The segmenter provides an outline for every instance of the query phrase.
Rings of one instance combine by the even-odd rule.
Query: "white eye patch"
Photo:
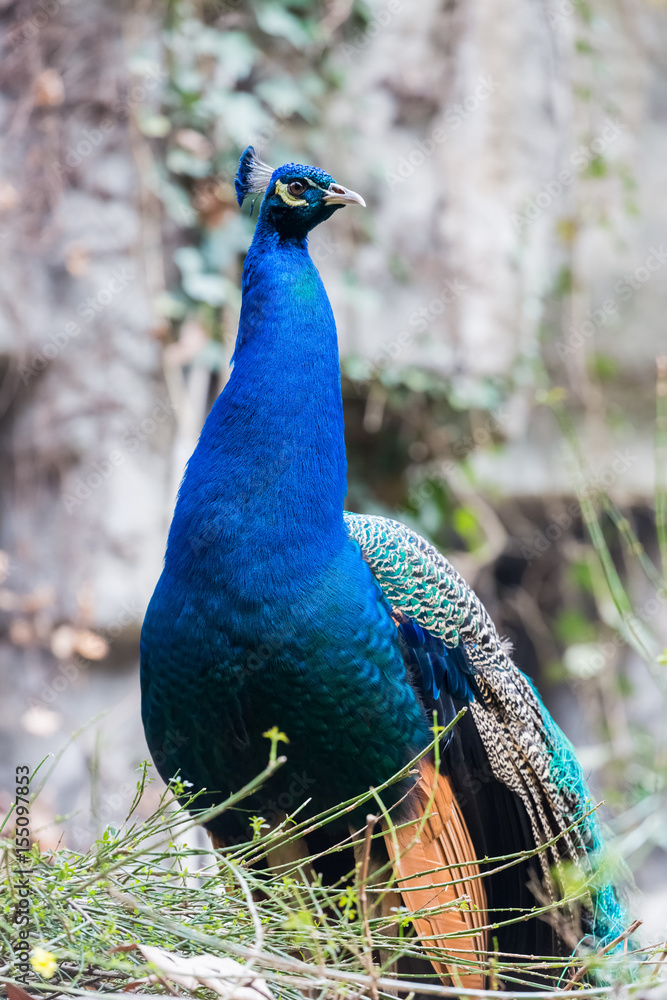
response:
[[[291,207],[302,206],[308,205],[307,199],[301,198],[297,198],[290,193],[288,187],[284,182],[277,180],[275,184],[275,192],[283,201],[287,205]]]

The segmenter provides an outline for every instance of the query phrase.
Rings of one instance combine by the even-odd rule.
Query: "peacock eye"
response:
[[[305,183],[299,180],[297,180],[290,183],[288,187],[289,193],[296,196],[302,195],[306,187]]]

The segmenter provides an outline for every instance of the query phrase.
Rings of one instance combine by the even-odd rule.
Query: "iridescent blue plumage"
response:
[[[431,742],[432,711],[447,722],[466,704],[470,711],[447,747],[445,765],[479,856],[529,850],[583,815],[588,794],[573,751],[512,661],[479,600],[438,552],[397,522],[344,514],[346,463],[336,328],[328,299],[307,247],[307,233],[341,206],[364,201],[317,168],[289,163],[275,171],[258,162],[251,148],[243,154],[236,186],[239,203],[249,192],[265,191],[253,240],[244,267],[242,309],[231,377],[209,416],[183,478],[169,536],[164,568],[148,610],[142,634],[142,712],[148,745],[165,780],[177,772],[206,794],[199,804],[213,804],[255,776],[266,763],[265,731],[277,724],[290,738],[287,766],[245,808],[266,816],[275,801],[288,810],[309,795],[312,813],[332,806],[386,780]],[[526,865],[488,879],[491,910],[534,903],[525,887],[530,873]],[[548,855],[543,878],[562,857],[587,867],[587,852],[599,850],[597,827],[588,819]],[[503,937],[506,950],[543,951],[557,947],[551,929],[534,920]],[[222,841],[247,836],[247,812],[225,812],[210,827]],[[600,937],[613,931],[624,918],[611,889],[606,890],[605,919],[589,919],[589,930]]]
[[[290,763],[276,777],[272,790],[287,793],[295,776],[307,770],[314,805],[323,808],[389,776],[429,741],[429,722],[407,677],[389,606],[343,522],[346,464],[336,329],[327,296],[307,249],[306,229],[334,212],[318,187],[309,187],[294,210],[280,195],[265,197],[244,269],[242,310],[231,378],[211,412],[183,480],[169,536],[164,570],[148,610],[142,636],[143,715],[150,747],[164,758],[160,771],[167,777],[178,769],[193,785],[224,791],[254,776],[265,764],[266,746],[260,733],[278,723],[290,738]],[[221,836],[239,836],[246,831],[245,814],[224,815],[215,826]],[[280,171],[286,185],[294,172],[321,181],[323,172],[291,165]]]
[[[406,616],[401,616],[397,622],[400,635],[405,641],[411,658],[419,669],[423,695],[431,703],[435,704],[445,693],[463,702],[469,702],[474,697],[472,671],[465,649],[461,643],[449,649],[442,639],[437,638],[415,620]]]

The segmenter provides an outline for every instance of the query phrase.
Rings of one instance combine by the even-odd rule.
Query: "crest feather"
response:
[[[238,204],[242,205],[245,198],[251,193],[263,192],[267,189],[274,171],[271,167],[259,159],[256,154],[253,146],[248,146],[242,154],[239,163],[238,172],[235,179],[235,187]]]

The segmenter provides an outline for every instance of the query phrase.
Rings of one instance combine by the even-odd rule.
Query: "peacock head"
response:
[[[268,221],[283,237],[301,238],[317,225],[329,218],[337,209],[348,204],[357,204],[365,208],[365,202],[361,196],[337,183],[331,176],[319,168],[293,163],[286,164],[274,170],[257,157],[253,147],[249,146],[241,155],[235,186],[239,206],[250,193],[265,193],[259,215]]]

